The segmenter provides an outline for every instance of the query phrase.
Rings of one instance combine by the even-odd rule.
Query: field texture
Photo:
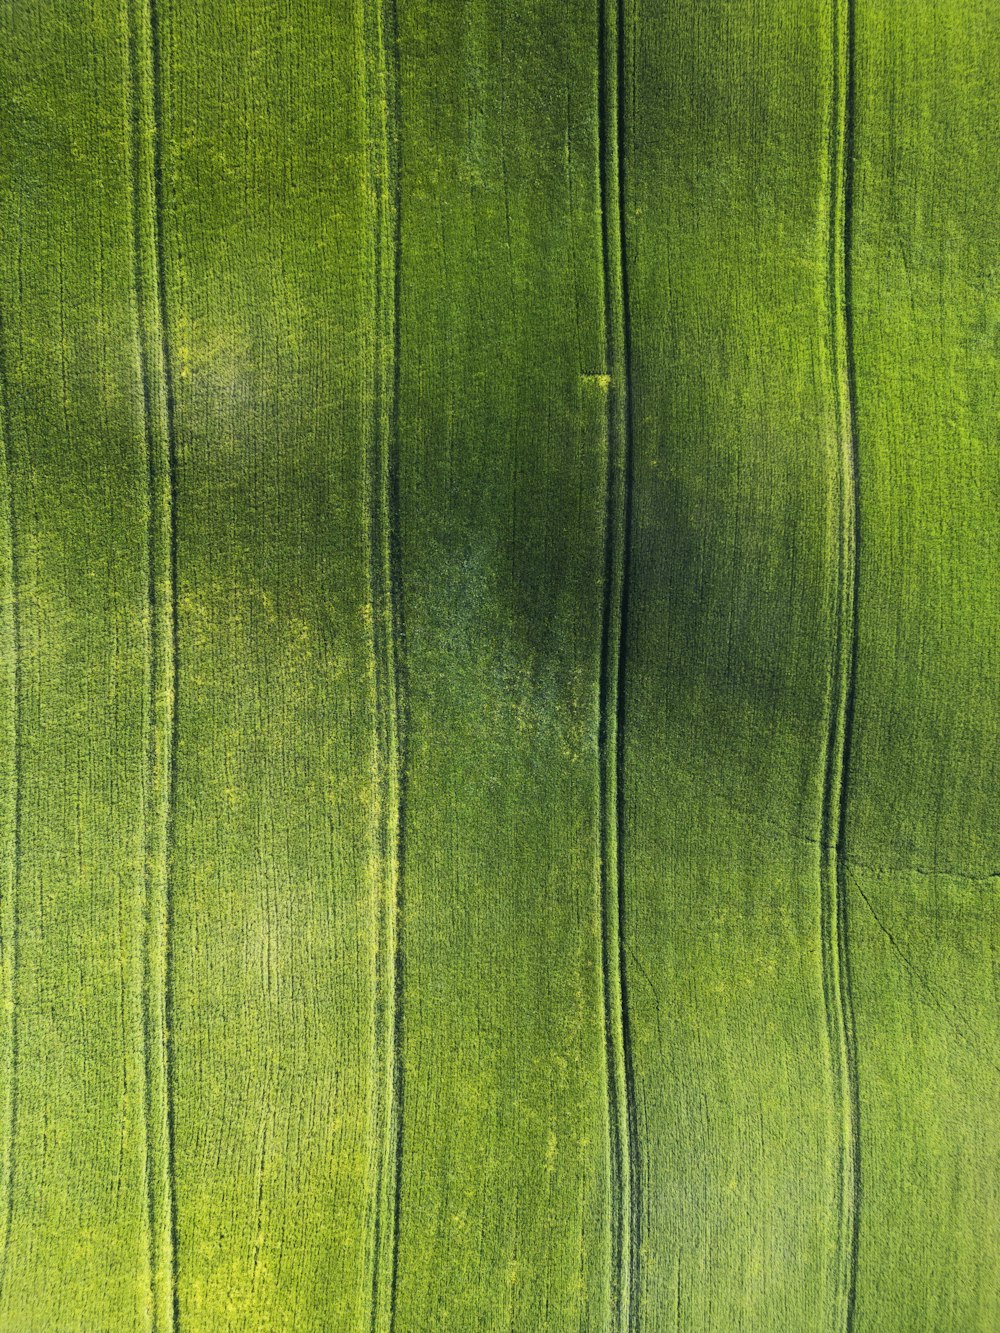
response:
[[[996,1333],[1000,1325],[1000,9],[974,0],[0,0],[0,1333]]]

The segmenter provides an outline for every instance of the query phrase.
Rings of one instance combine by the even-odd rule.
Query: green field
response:
[[[2,0],[0,41],[0,1333],[995,1333],[1000,1327],[1000,14],[988,0]]]

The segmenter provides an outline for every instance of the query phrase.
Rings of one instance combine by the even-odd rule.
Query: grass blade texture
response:
[[[732,1333],[989,1333],[1000,1325],[1000,839],[1000,527],[997,172],[1000,24],[989,3],[915,0],[7,0],[0,4],[0,1333]]]

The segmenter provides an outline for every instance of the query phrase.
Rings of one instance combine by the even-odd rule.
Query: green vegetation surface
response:
[[[981,0],[2,0],[0,41],[0,1333],[537,1333],[989,1333],[1000,1328],[1000,288],[1000,21]]]

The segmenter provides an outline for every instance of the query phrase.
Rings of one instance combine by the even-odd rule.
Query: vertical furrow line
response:
[[[375,990],[373,1013],[373,1141],[376,1153],[370,1313],[371,1333],[391,1333],[395,1324],[402,1152],[403,1065],[402,1061],[403,985],[402,917],[405,798],[405,706],[399,510],[399,439],[401,187],[399,116],[399,48],[396,0],[372,0],[367,12],[367,60],[375,221],[374,286],[373,424],[369,461],[371,499],[369,536],[375,707],[375,759],[377,876]]]
[[[833,66],[829,174],[829,333],[834,391],[837,485],[837,547],[836,626],[831,682],[820,847],[822,973],[839,1140],[837,1169],[838,1221],[836,1264],[837,1325],[852,1333],[854,1324],[860,1214],[860,1126],[848,931],[845,851],[848,785],[851,757],[858,640],[859,499],[851,280],[855,51],[853,0],[833,0]]]
[[[6,775],[9,794],[9,821],[3,831],[4,874],[0,889],[0,956],[3,978],[3,1001],[7,1039],[5,1058],[5,1114],[2,1171],[4,1185],[2,1249],[0,1253],[0,1297],[6,1297],[10,1270],[9,1259],[13,1222],[15,1164],[14,1156],[18,1114],[17,1090],[18,1056],[17,971],[18,966],[17,899],[19,888],[22,779],[20,696],[21,660],[21,636],[17,545],[17,526],[13,490],[9,387],[4,319],[0,312],[0,465],[3,469],[5,563],[9,589],[3,610],[3,638],[10,660],[8,705],[10,720],[10,757]]]
[[[132,214],[139,357],[143,396],[149,515],[147,538],[148,620],[148,700],[146,720],[145,942],[143,960],[143,1020],[147,1190],[152,1329],[157,1333],[175,1333],[178,1323],[176,1222],[175,1218],[171,1038],[171,860],[173,793],[176,762],[176,634],[175,446],[172,375],[167,333],[165,257],[164,253],[161,82],[157,0],[130,0],[129,41],[132,82]]]
[[[628,1333],[638,1327],[639,1188],[637,1131],[624,934],[624,710],[623,677],[626,648],[632,500],[633,411],[624,160],[625,0],[601,0],[599,7],[598,94],[599,109],[599,169],[608,390],[608,457],[607,461],[604,592],[599,690],[599,779],[600,895],[603,999],[607,1069],[611,1212],[611,1327],[618,1333]]]

